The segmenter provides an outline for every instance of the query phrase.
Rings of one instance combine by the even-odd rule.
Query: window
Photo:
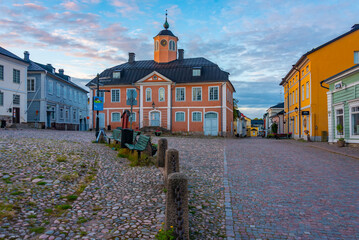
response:
[[[202,112],[192,112],[192,122],[201,122],[202,120]]]
[[[296,89],[295,92],[295,103],[299,102],[298,101],[298,89]]]
[[[112,115],[112,122],[120,122],[121,120],[121,113],[113,112]]]
[[[69,100],[72,100],[72,89],[70,88],[68,92],[69,94]]]
[[[302,102],[305,98],[304,95],[305,97],[304,92],[304,85],[302,85]]]
[[[304,70],[302,70],[302,78],[304,75]]]
[[[55,115],[56,113],[54,107],[51,112],[51,119],[54,120],[55,120]]]
[[[121,71],[117,71],[119,70],[113,72],[113,78],[116,79],[120,79],[121,77]]]
[[[343,135],[344,127],[344,118],[343,109],[336,109],[335,112],[336,123],[335,121],[336,134],[337,136],[341,136]]]
[[[297,133],[297,125],[298,121],[297,120],[298,116],[295,117],[295,123],[294,121],[295,127],[295,133]]]
[[[309,70],[309,66],[306,66],[306,72],[310,71]]]
[[[61,86],[57,83],[56,82],[57,96],[60,97],[60,93],[61,89],[60,88]]]
[[[74,90],[74,100],[73,98],[74,102],[77,102],[77,91]]]
[[[212,100],[218,100],[219,98],[218,91],[219,93],[219,88],[217,87],[209,87],[209,98],[210,102]]]
[[[68,121],[69,117],[69,111],[67,110],[65,111],[66,121]]]
[[[308,100],[309,96],[309,82],[307,82],[306,85],[306,97]]]
[[[0,92],[0,106],[4,106],[4,92]]]
[[[96,89],[96,91],[97,95],[95,96],[102,97],[104,98],[105,96],[104,97],[104,92],[102,91],[98,91],[98,93]],[[74,93],[75,95],[75,90]]]
[[[359,51],[354,51],[354,64],[359,64]]]
[[[177,50],[175,48],[175,42],[172,40],[170,40],[169,43],[169,50],[173,51]]]
[[[356,107],[351,107],[351,135],[359,135],[359,106],[354,106]]]
[[[20,95],[13,94],[13,104],[15,105],[19,105],[20,103]]]
[[[112,89],[111,92],[111,102],[120,102],[120,89]]]
[[[147,88],[146,91],[146,102],[151,102],[152,100],[152,92],[151,88]]]
[[[27,81],[27,91],[30,92],[34,92],[35,90],[35,78],[28,78]]]
[[[13,69],[13,82],[16,83],[20,84],[20,71],[15,69]]]
[[[63,119],[63,108],[60,108],[60,119]]]
[[[298,80],[298,75],[296,75],[296,80]]]
[[[202,99],[202,94],[201,89],[202,91],[201,87],[193,87],[192,90],[192,100],[195,101],[201,101]]]
[[[73,121],[76,121],[76,110],[74,110],[73,113]]]
[[[161,102],[165,101],[165,89],[161,87],[159,90],[159,102]]]
[[[183,112],[176,112],[175,115],[175,121],[178,122],[184,122],[185,120],[185,113]]]
[[[155,51],[158,51],[159,49],[159,41],[156,41],[155,44]]]
[[[201,68],[193,68],[192,72],[193,70],[192,74],[193,72],[193,76],[201,76]]]
[[[4,66],[2,65],[0,65],[0,80],[4,80]]]
[[[67,88],[68,87],[64,86],[63,91],[63,96],[66,100],[67,96]]]
[[[130,117],[129,121],[131,121],[131,117],[132,118],[132,122],[136,122],[136,113],[134,112],[133,111]]]
[[[181,87],[182,88],[176,88],[176,101],[185,101],[185,88]]]
[[[293,97],[292,102],[293,106],[295,103],[295,94],[293,90],[292,95],[292,99]]]

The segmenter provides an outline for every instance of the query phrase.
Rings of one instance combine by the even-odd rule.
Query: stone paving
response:
[[[359,160],[354,158],[316,148],[308,144],[290,140],[273,140],[258,138],[251,138],[247,139],[229,139],[225,140],[226,157],[228,168],[228,177],[233,218],[235,239],[359,239]],[[356,150],[349,149],[350,154],[357,154]]]
[[[0,239],[153,239],[164,221],[165,195],[162,176],[160,170],[154,167],[129,167],[127,159],[117,158],[117,152],[104,145],[91,143],[94,138],[94,132],[80,132],[25,129],[27,130],[0,130]],[[180,153],[180,170],[189,176],[189,195],[190,239],[225,239],[223,172],[223,139],[170,138],[168,140],[170,148],[176,148]],[[157,137],[152,142],[157,142]]]

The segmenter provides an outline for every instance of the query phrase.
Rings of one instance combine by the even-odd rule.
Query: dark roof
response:
[[[339,72],[339,73],[332,76],[322,81],[323,82],[327,82],[333,79],[333,78],[337,78],[336,77],[351,71],[352,70],[356,68],[358,68],[355,72],[358,72],[359,71],[359,64],[355,64],[355,65],[341,72]]]
[[[262,120],[251,120],[251,124],[253,125],[254,124],[259,125],[263,125],[264,123],[264,121]]]
[[[171,36],[176,37],[170,30],[162,30],[155,36],[167,35]]]
[[[296,63],[292,68],[282,80],[280,84],[281,85],[283,84],[285,80],[289,75],[293,69],[294,67],[294,66],[298,66],[300,62],[304,59],[310,54],[332,43],[354,32],[358,30],[359,30],[359,24],[354,24],[351,30],[329,41],[315,48],[314,48],[303,55]]]
[[[19,57],[7,50],[1,47],[0,48],[0,54],[17,60],[22,62],[27,63],[26,61]]]
[[[277,103],[279,104],[269,107],[272,108],[284,108],[284,102],[280,103]]]
[[[284,115],[284,110],[281,111],[274,115],[269,118],[272,118],[280,115]]]
[[[127,62],[123,64],[104,70],[100,75],[100,79],[103,78],[102,82],[105,85],[126,85],[134,83],[153,72],[156,71],[166,77],[177,83],[202,82],[229,81],[229,73],[222,70],[218,67],[218,65],[202,57],[200,58],[189,58],[181,60],[177,60],[167,63],[158,63],[152,60],[138,61],[131,63]],[[192,69],[195,67],[201,67],[201,76],[192,76]],[[112,72],[121,70],[121,79],[112,79]],[[95,78],[85,86],[89,86],[92,81],[96,82]]]
[[[46,65],[38,63],[31,61],[29,61],[30,66],[28,68],[28,72],[31,73],[31,71],[46,71],[49,75],[60,79],[66,82],[70,85],[79,89],[85,92],[89,92],[76,84],[72,82],[70,76],[64,74],[62,75],[58,73],[55,72],[55,68],[49,65]]]

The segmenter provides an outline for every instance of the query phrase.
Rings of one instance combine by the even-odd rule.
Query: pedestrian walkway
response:
[[[228,178],[230,189],[235,239],[359,239],[359,160],[350,157],[334,153],[308,145],[295,143],[285,140],[281,141],[257,138],[252,138],[243,140],[229,139],[225,143],[228,168]]]

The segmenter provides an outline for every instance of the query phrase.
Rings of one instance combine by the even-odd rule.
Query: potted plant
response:
[[[162,133],[163,132],[159,129],[158,128],[155,132],[156,137],[157,136],[160,136]]]
[[[156,144],[151,144],[152,150],[152,155],[153,157],[156,153],[158,149],[158,145]]]
[[[338,147],[344,147],[345,146],[345,142],[344,138],[339,138],[337,142]]]
[[[310,142],[311,142],[309,132],[309,130],[305,130],[304,132],[307,136],[307,141]]]
[[[343,135],[343,127],[340,123],[339,125],[338,123],[337,128],[338,135]]]

